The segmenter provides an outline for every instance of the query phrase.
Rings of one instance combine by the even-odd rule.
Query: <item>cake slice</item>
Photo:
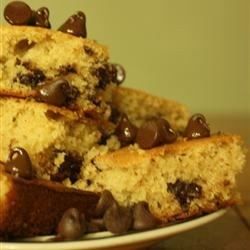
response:
[[[169,221],[181,218],[186,218],[214,211],[220,208],[228,206],[237,203],[239,197],[236,191],[236,176],[240,173],[245,161],[245,157],[240,136],[218,134],[210,137],[191,140],[180,138],[174,143],[146,150],[139,149],[137,145],[127,147],[111,153],[96,157],[90,165],[82,169],[82,178],[74,185],[80,189],[84,189],[99,192],[106,189],[111,191],[117,201],[124,206],[131,206],[141,201],[148,202],[151,213],[162,221]]]
[[[50,179],[51,175],[57,173],[60,166],[65,164],[69,167],[74,164],[77,175],[82,165],[84,155],[88,150],[99,142],[101,137],[101,127],[104,128],[105,124],[99,123],[95,120],[83,118],[79,118],[77,114],[69,110],[60,108],[43,103],[39,103],[33,100],[1,97],[0,102],[0,161],[5,162],[7,161],[11,149],[17,147],[22,147],[27,151],[36,170],[37,177],[46,179]]]
[[[90,192],[86,192],[68,188],[60,184],[39,180],[27,180],[14,177],[2,171],[0,165],[0,237],[8,238],[21,237],[27,237],[39,235],[49,235],[55,233],[56,227],[62,216],[66,210],[73,207],[78,209],[82,214],[83,212],[88,220],[93,216],[93,212],[99,199],[98,195]]]
[[[10,96],[14,96],[22,98],[33,98],[38,101],[47,102],[51,104],[63,106],[76,111],[82,115],[93,112],[100,114],[101,117],[109,116],[109,107],[102,99],[103,92],[110,91],[112,83],[116,83],[116,70],[115,65],[108,63],[108,52],[106,48],[93,40],[74,36],[57,31],[36,27],[27,26],[1,25],[0,30],[1,37],[0,42],[0,95]],[[66,97],[62,104],[41,95],[41,88],[48,93],[48,86],[58,81],[62,81],[67,82],[67,88],[62,91]]]
[[[131,122],[138,127],[142,125],[144,122],[153,118],[163,118],[167,120],[172,126],[172,127],[178,131],[183,131],[185,127],[190,116],[190,113],[185,105],[169,99],[159,97],[143,91],[131,88],[123,87],[119,87],[112,90],[112,107],[119,112],[127,114]]]
[[[115,121],[108,121],[104,119],[97,119],[82,117],[78,115],[78,113],[66,108],[50,105],[30,99],[17,98],[11,97],[0,97],[0,142],[0,161],[6,162],[11,149],[15,147],[22,147],[27,151],[35,168],[39,178],[51,179],[53,175],[58,173],[60,166],[65,165],[77,165],[76,175],[82,166],[83,168],[94,156],[119,149],[121,145],[114,132],[116,125]],[[139,92],[137,90],[120,88],[121,90],[120,102],[113,103],[112,107],[120,110],[119,113],[123,113],[131,110],[135,107],[134,113],[129,113],[129,117],[135,122],[133,114],[138,114],[140,121],[145,121],[154,114],[158,114],[158,110],[162,109],[162,113],[164,117],[170,118],[172,122],[171,125],[179,130],[183,129],[182,123],[187,122],[188,112],[182,104],[174,103],[171,106],[166,105],[171,102],[163,99],[162,100],[145,93]],[[139,114],[141,96],[136,93],[141,93],[142,96],[149,100],[146,105],[150,107],[150,103],[155,103],[162,102],[161,106],[155,105],[148,111],[143,114]],[[121,108],[120,103],[126,103],[130,95],[134,95],[134,102],[130,109]],[[175,110],[182,110],[177,119],[171,119],[175,112]],[[118,91],[113,89],[114,96],[117,97]],[[103,141],[104,134],[109,136]],[[165,109],[162,108],[164,103],[166,104]],[[64,177],[59,180],[64,180]]]
[[[215,136],[189,141],[180,141],[170,145],[159,147],[149,150],[140,150],[134,146],[125,148],[96,158],[91,166],[87,166],[84,171],[85,175],[90,167],[98,169],[98,174],[89,178],[86,186],[83,179],[74,185],[79,189],[87,189],[95,193],[67,188],[60,184],[36,179],[30,180],[14,177],[3,171],[6,166],[0,164],[0,237],[24,237],[40,235],[53,234],[64,212],[69,208],[75,208],[84,213],[88,221],[96,217],[97,208],[102,203],[103,208],[109,205],[104,215],[104,222],[107,218],[106,212],[109,216],[109,222],[114,217],[114,224],[126,219],[115,216],[119,209],[115,203],[108,204],[112,201],[107,196],[100,199],[97,193],[110,190],[119,204],[125,209],[137,207],[142,212],[142,204],[148,204],[151,213],[158,221],[155,226],[176,220],[189,218],[212,212],[220,208],[226,207],[238,203],[239,195],[235,190],[235,177],[240,172],[245,160],[241,140],[238,136],[228,135],[213,135]]]

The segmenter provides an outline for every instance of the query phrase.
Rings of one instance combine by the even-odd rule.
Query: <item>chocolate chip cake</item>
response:
[[[169,221],[193,216],[214,211],[222,207],[225,207],[237,203],[239,197],[235,190],[235,178],[241,172],[245,159],[241,138],[233,135],[218,135],[220,134],[209,137],[199,138],[190,140],[185,138],[180,139],[171,144],[156,147],[151,149],[145,150],[140,149],[137,145],[124,148],[114,152],[95,158],[91,165],[82,169],[83,180],[78,181],[75,185],[80,189],[89,190],[97,192],[105,189],[110,190],[118,202],[124,206],[130,206],[141,201],[147,202],[152,214],[162,221]],[[92,170],[97,168],[97,172]]]
[[[98,154],[102,154],[119,149],[124,143],[120,136],[123,131],[115,133],[114,129],[119,121],[121,114],[134,108],[134,112],[127,115],[133,118],[140,106],[141,94],[150,101],[144,103],[157,103],[158,98],[145,93],[130,89],[124,89],[120,87],[120,92],[114,91],[113,96],[117,98],[120,94],[120,102],[126,102],[126,96],[120,93],[129,93],[134,96],[134,102],[127,110],[121,106],[117,100],[111,106],[116,110],[121,110],[116,114],[118,121],[106,121],[83,117],[79,117],[78,114],[68,109],[47,104],[30,99],[7,97],[0,97],[0,108],[1,112],[0,119],[0,139],[3,143],[0,144],[0,161],[7,162],[11,148],[22,147],[27,151],[36,170],[37,177],[47,179],[63,181],[67,179],[75,182],[81,169]],[[140,115],[140,121],[147,121],[151,112],[152,116],[158,112],[159,106],[153,106],[150,111]],[[167,106],[161,111],[168,118],[175,113],[174,108]],[[187,120],[188,111],[183,111],[178,119],[183,123]],[[172,125],[179,130],[183,129],[180,122],[173,120]],[[182,104],[175,103],[175,110],[186,110]],[[126,129],[126,124],[120,122],[120,126],[122,126]],[[129,144],[136,142],[134,137],[133,139]],[[166,105],[172,102],[165,100]],[[66,175],[61,172],[68,172]],[[71,165],[76,166],[72,169]],[[64,170],[70,168],[70,171]]]
[[[95,121],[88,119],[79,118],[76,113],[69,110],[60,108],[42,103],[35,102],[34,100],[0,97],[0,108],[1,112],[0,117],[0,161],[6,162],[11,149],[17,147],[22,147],[27,151],[36,170],[37,176],[41,178],[50,179],[51,175],[56,173],[61,166],[65,165],[74,165],[77,173],[82,165],[84,156],[88,150],[99,142],[101,137],[100,127],[105,125],[99,124]]]
[[[103,118],[109,116],[109,107],[102,99],[103,91],[109,91],[111,84],[117,82],[115,73],[118,66],[113,64],[108,64],[108,51],[105,47],[92,40],[74,36],[58,31],[53,31],[45,28],[24,26],[7,26],[1,25],[0,28],[1,37],[0,42],[0,94],[7,96],[15,96],[21,98],[33,98],[41,102],[45,102],[57,106],[65,107],[76,111],[80,114],[88,113],[93,115],[99,113]],[[62,89],[60,95],[51,97],[51,92],[55,89]]]
[[[131,122],[138,127],[142,125],[146,120],[149,120],[155,117],[162,118],[166,119],[172,125],[174,129],[180,131],[184,130],[190,114],[186,106],[175,101],[164,98],[157,97],[149,93],[139,90],[129,88],[125,87],[122,87],[113,89],[112,94],[112,104],[116,111],[127,114]]]
[[[0,196],[0,236],[9,238],[18,237],[26,237],[38,235],[47,235],[55,233],[57,224],[66,210],[72,207],[77,208],[80,212],[84,213],[87,219],[91,218],[93,216],[94,210],[99,198],[98,194],[67,188],[59,183],[53,183],[41,180],[26,180],[22,178],[16,178],[2,171],[2,166],[0,166],[0,185],[1,189]]]
[[[4,11],[4,17],[11,26],[0,25],[0,188],[0,237],[20,237],[41,235],[55,233],[63,239],[70,240],[80,237],[82,233],[105,230],[120,234],[132,230],[152,229],[159,224],[207,213],[236,203],[239,195],[235,191],[235,179],[244,164],[245,157],[241,139],[238,135],[212,134],[204,116],[200,114],[190,115],[185,106],[174,101],[170,101],[136,90],[117,86],[125,80],[125,71],[120,65],[109,63],[107,49],[93,40],[87,39],[86,20],[85,14],[80,11],[73,15],[56,31],[50,30],[49,11],[44,7],[34,10],[22,1],[9,2]],[[87,226],[81,223],[92,216],[97,217],[97,221]],[[95,193],[82,192],[78,190],[87,190]]]

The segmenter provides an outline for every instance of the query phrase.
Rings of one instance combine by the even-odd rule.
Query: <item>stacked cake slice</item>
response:
[[[114,74],[111,70],[112,66],[108,64],[108,54],[106,48],[93,41],[42,28],[21,26],[0,26],[1,38],[0,44],[1,48],[0,59],[1,64],[0,85],[1,128],[0,133],[1,142],[0,153],[0,161],[6,161],[11,149],[17,147],[25,148],[32,160],[38,176],[48,179],[66,159],[77,166],[78,172],[83,160],[84,154],[92,147],[100,141],[101,131],[110,129],[109,118],[111,111],[110,106],[101,95],[107,96],[113,84]]]
[[[37,100],[76,111],[82,116],[87,112],[99,113],[108,115],[108,107],[103,101],[101,97],[107,86],[116,81],[115,77],[114,66],[108,63],[108,53],[106,48],[92,40],[77,37],[59,32],[37,27],[17,26],[0,26],[1,36],[0,45],[1,49],[0,56],[1,67],[0,84],[0,92],[2,95],[13,96],[24,98],[33,98]],[[53,90],[57,89],[62,85],[63,90],[55,96],[51,96]]]
[[[108,53],[106,48],[93,41],[60,32],[36,27],[16,26],[0,26],[2,37],[0,43],[1,49],[0,60],[1,64],[0,85],[0,107],[1,111],[0,122],[0,138],[2,142],[0,148],[0,161],[7,162],[11,149],[18,147],[24,148],[29,155],[36,171],[36,175],[40,178],[62,181],[68,178],[75,182],[82,166],[86,164],[86,157],[90,161],[88,152],[94,147],[98,148],[100,144],[105,144],[105,151],[109,151],[120,147],[119,141],[112,136],[115,126],[114,113],[118,111],[118,119],[120,113],[128,113],[132,120],[136,120],[135,113],[141,116],[139,110],[133,111],[134,105],[130,100],[132,95],[136,106],[141,100],[148,97],[148,106],[155,105],[155,109],[161,110],[160,105],[167,103],[165,110],[161,115],[170,120],[174,127],[181,128],[187,119],[188,113],[183,105],[170,101],[158,101],[155,97],[129,89],[125,89],[115,86],[122,81],[125,73],[119,65],[108,63]],[[67,174],[61,172],[66,168],[70,168]],[[179,115],[173,108],[179,110]],[[178,117],[174,117],[176,113]]]
[[[100,230],[107,229],[115,233],[123,233],[131,229],[150,229],[158,224],[178,219],[201,215],[237,203],[239,197],[235,189],[236,177],[245,163],[244,147],[241,139],[238,135],[215,134],[211,133],[205,117],[200,114],[191,116],[184,105],[139,91],[118,86],[125,79],[125,70],[120,66],[109,62],[107,49],[93,40],[85,38],[85,30],[78,30],[86,20],[82,12],[72,16],[58,31],[49,30],[48,11],[45,7],[33,12],[24,2],[15,1],[9,4],[5,14],[12,25],[24,17],[20,26],[0,26],[0,191],[0,237],[22,237],[48,234],[56,232],[57,225],[64,211],[70,208],[77,209],[88,217],[95,216],[105,224]],[[13,15],[11,10],[26,10],[27,16]],[[29,24],[42,27],[28,27]],[[65,30],[72,35],[61,32]]]

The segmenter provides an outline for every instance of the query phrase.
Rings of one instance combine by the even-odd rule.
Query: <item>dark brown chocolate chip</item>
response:
[[[175,183],[169,183],[167,184],[168,188],[168,191],[175,195],[175,196],[179,203],[183,208],[186,208],[190,204],[192,200],[196,198],[200,198],[202,194],[202,190],[201,186],[197,184],[192,182],[190,183],[185,182],[178,179]]]
[[[100,140],[99,138],[98,144],[101,145],[107,145],[108,138],[109,140],[111,136],[111,134],[108,134],[104,132],[103,131]]]
[[[99,82],[98,84],[100,88],[104,89],[107,85],[108,84],[112,82],[117,84],[118,85],[122,83],[125,80],[126,74],[125,70],[121,65],[117,64],[104,64],[104,65],[96,70],[95,74],[99,80]]]
[[[15,54],[22,54],[26,52],[35,45],[35,42],[31,41],[30,41],[27,39],[23,39],[18,42],[17,43],[15,46],[14,51]]]
[[[74,240],[79,238],[84,235],[87,230],[87,225],[84,214],[80,214],[80,212],[75,208],[70,208],[64,213],[58,225],[57,230],[57,236],[65,240]]]
[[[177,138],[177,134],[171,127],[168,121],[162,118],[160,118],[156,120],[157,123],[161,134],[162,142],[160,143],[173,143]]]
[[[145,149],[149,149],[160,145],[161,144],[163,140],[161,127],[157,121],[157,119],[152,119],[154,120],[147,121],[139,128],[137,133],[136,140],[136,141],[140,147],[140,148]]]
[[[13,25],[28,25],[30,21],[32,18],[32,13],[33,15],[31,8],[25,3],[21,1],[13,1],[6,5],[6,6],[4,10],[4,16],[7,22]]]
[[[112,75],[111,76],[110,71],[111,69],[109,64],[106,64],[96,70],[95,73],[95,74],[99,81],[98,83],[98,87],[104,89],[107,85],[107,84],[111,83]]]
[[[43,82],[46,78],[43,72],[44,71],[42,71],[38,69],[33,69],[32,72],[24,74],[18,73],[17,76],[18,81],[22,84],[32,86],[30,87],[35,87],[39,84],[37,83]]]
[[[81,168],[82,164],[82,160],[77,157],[72,155],[69,153],[65,155],[64,160],[64,161],[60,166],[57,173],[51,176],[51,179],[52,181],[61,182],[67,178],[69,178],[71,182],[71,183],[75,183],[77,181]]]
[[[73,73],[77,73],[77,72],[74,66],[69,64],[68,65],[64,65],[60,66],[58,72],[59,70],[59,75],[67,75]]]
[[[123,207],[120,207],[117,203],[113,203],[104,214],[104,223],[107,230],[113,233],[117,234],[121,234],[126,232],[131,228],[132,224],[132,214],[131,209]]]
[[[119,122],[116,128],[115,133],[117,136],[122,146],[126,146],[132,143],[134,143],[136,136],[137,132],[137,128],[130,122],[126,114],[122,114]]]
[[[26,150],[22,148],[18,147],[14,148],[10,151],[10,152],[8,160],[6,163],[6,168],[5,168],[7,172],[17,177],[21,177],[26,179],[30,179],[33,177],[33,173],[32,164],[29,156]]]
[[[87,55],[92,56],[93,56],[95,52],[94,53],[93,49],[85,45],[84,46],[84,50]]]
[[[70,17],[58,30],[75,36],[86,38],[87,36],[86,21],[86,17],[84,13],[80,11],[78,11],[78,12]]]
[[[189,139],[195,139],[199,138],[208,137],[210,136],[210,130],[205,117],[201,114],[195,114],[190,118],[187,126],[184,132],[184,137],[186,137]]]
[[[111,106],[111,114],[109,120],[115,124],[116,124],[118,123],[120,119],[122,114],[121,113],[116,107]]]
[[[102,217],[105,213],[108,208],[115,202],[116,202],[111,192],[107,190],[104,190],[102,193],[96,206],[95,212],[95,216],[98,217]]]
[[[157,221],[155,217],[151,214],[149,210],[148,205],[146,202],[140,202],[136,204],[133,209],[133,216],[134,220],[133,225],[133,229],[138,230],[143,230],[152,229],[156,227],[157,223]]]
[[[63,117],[63,115],[59,113],[54,111],[55,110],[47,110],[45,113],[46,117],[53,120],[58,120]]]
[[[39,86],[37,89],[37,99],[40,101],[57,106],[62,107],[60,106],[65,106],[67,105],[77,98],[78,94],[79,94],[77,89],[69,84],[67,80],[63,79],[59,79],[59,80],[48,82],[44,84]]]
[[[44,7],[40,8],[37,11],[33,12],[33,22],[34,24],[32,25],[36,26],[50,29],[51,27],[51,25],[49,21],[49,12],[48,8]]]
[[[125,81],[126,76],[126,72],[124,68],[124,67],[119,64],[112,64],[112,79],[111,79],[113,83],[115,83],[119,85]]]
[[[89,223],[88,221],[87,228],[88,233],[93,233],[103,231],[105,230],[105,227],[103,219],[91,219]]]
[[[175,131],[171,128],[170,124],[165,120],[161,118],[159,119],[153,119],[145,122],[138,130],[136,138],[136,141],[140,147],[140,148],[145,149],[150,149],[157,146],[167,143],[171,143],[175,141],[177,139],[177,135]]]
[[[19,66],[23,63],[22,62],[19,58],[16,58],[15,66]]]

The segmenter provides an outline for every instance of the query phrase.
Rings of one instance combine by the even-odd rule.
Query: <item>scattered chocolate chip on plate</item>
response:
[[[82,238],[70,242],[66,241],[54,241],[55,236],[48,236],[28,238],[16,240],[15,242],[0,242],[0,249],[9,249],[30,250],[28,249],[44,250],[45,248],[51,250],[68,250],[69,244],[71,250],[91,250],[95,249],[96,250],[103,249],[103,245],[108,249],[115,247],[118,249],[122,247],[124,248],[129,247],[129,249],[136,249],[142,246],[146,247],[173,236],[181,233],[185,231],[193,229],[213,221],[225,214],[227,210],[222,209],[213,213],[194,219],[169,225],[155,229],[143,231],[136,232],[132,231],[128,233],[119,235],[115,235],[109,232],[102,232],[85,234]]]

